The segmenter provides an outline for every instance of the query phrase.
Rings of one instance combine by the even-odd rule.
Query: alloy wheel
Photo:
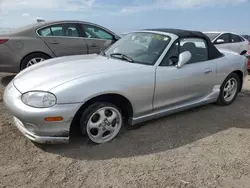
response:
[[[115,108],[111,107],[104,107],[95,111],[90,117],[87,123],[87,133],[89,138],[94,142],[100,144],[105,143],[113,139],[119,132],[121,128],[122,124],[122,116],[120,112]]]
[[[223,94],[224,100],[227,102],[229,102],[233,100],[237,92],[238,87],[237,84],[238,84],[236,79],[234,78],[230,78],[226,83],[224,87]]]
[[[44,61],[46,59],[42,58],[38,57],[39,58],[34,58],[29,61],[26,66],[27,67],[29,67],[37,63]]]

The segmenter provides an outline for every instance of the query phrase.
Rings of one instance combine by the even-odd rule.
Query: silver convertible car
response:
[[[43,62],[30,67],[18,74],[8,85],[5,90],[3,99],[6,106],[14,116],[14,123],[25,136],[36,142],[45,143],[68,142],[72,125],[79,126],[83,135],[88,136],[91,141],[99,144],[108,142],[118,135],[123,125],[132,127],[139,123],[193,107],[210,103],[216,103],[223,106],[231,104],[236,98],[242,87],[244,79],[247,74],[247,61],[245,57],[226,50],[220,51],[211,43],[210,39],[201,32],[170,29],[150,29],[131,32],[100,54],[79,55],[55,58]]]

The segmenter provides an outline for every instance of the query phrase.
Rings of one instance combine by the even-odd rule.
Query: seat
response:
[[[189,51],[191,54],[192,55],[190,61],[188,63],[196,62],[198,61],[197,58],[198,58],[197,55],[198,48],[196,46],[193,42],[186,42],[181,48],[181,53],[187,51]]]
[[[67,36],[73,36],[73,30],[69,28],[67,31]]]

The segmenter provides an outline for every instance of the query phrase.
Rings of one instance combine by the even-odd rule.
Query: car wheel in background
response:
[[[28,55],[22,60],[21,65],[21,70],[25,70],[24,69],[37,63],[39,63],[45,60],[51,58],[47,55],[42,53],[33,53]]]
[[[97,144],[102,144],[110,141],[117,136],[121,129],[123,122],[122,114],[119,108],[113,104],[109,103],[101,102],[96,102],[88,107],[83,113],[80,121],[80,125],[81,131],[83,135],[86,135],[86,132],[91,141]]]
[[[229,105],[235,100],[238,94],[240,86],[240,81],[239,76],[235,73],[231,73],[225,80],[221,86],[220,90],[220,94],[218,100],[217,99],[217,104],[224,106]]]

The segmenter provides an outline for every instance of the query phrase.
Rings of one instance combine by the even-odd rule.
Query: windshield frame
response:
[[[175,35],[171,33],[160,32],[156,31],[144,30],[140,30],[138,31],[134,31],[126,33],[126,35],[132,34],[135,33],[143,33],[150,34],[161,35],[169,38],[168,42],[169,41],[162,50],[157,57],[153,62],[153,63],[148,64],[148,63],[138,61],[134,60],[134,62],[131,62],[131,63],[147,65],[148,66],[155,66],[159,60],[160,59],[161,59],[163,54],[165,54],[166,48],[167,50],[172,43],[173,38],[175,38]],[[106,53],[102,55],[113,59],[117,59],[119,58],[113,57],[111,57],[110,54],[107,54],[107,51],[114,46],[112,45],[114,45],[121,40],[123,40],[123,36],[122,38],[117,41],[117,42],[110,46],[102,52]],[[127,61],[125,60],[124,60],[120,59],[122,61]]]

